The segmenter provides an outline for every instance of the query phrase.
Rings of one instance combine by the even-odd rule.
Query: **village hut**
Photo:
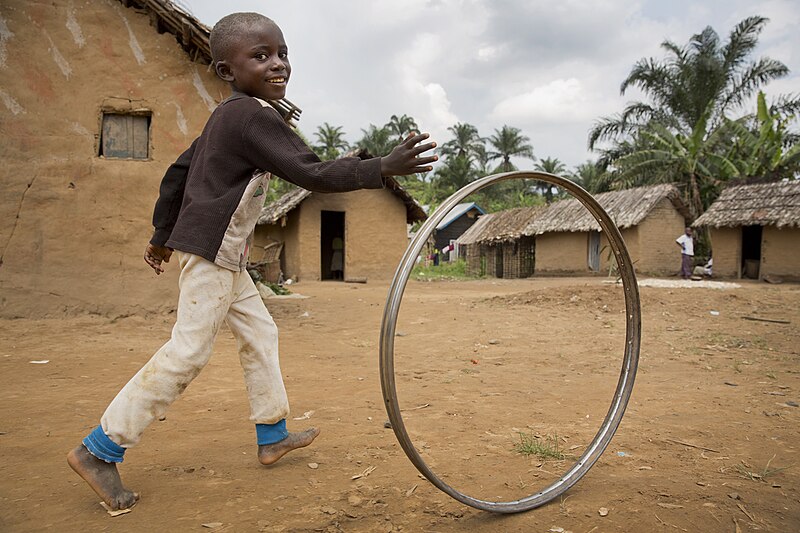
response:
[[[693,227],[709,227],[713,256],[713,271],[715,276],[760,279],[783,278],[793,280],[800,280],[800,179],[779,182],[731,187],[723,190],[720,196],[701,217],[694,222]]]
[[[361,281],[391,278],[408,244],[408,224],[427,219],[422,207],[392,178],[388,177],[385,188],[354,191],[342,193],[316,193],[296,188],[264,207],[256,227],[251,261],[266,265],[263,271],[269,281],[275,281],[278,273],[296,280],[328,280]],[[343,259],[343,274],[337,276],[332,267],[339,261],[334,259],[334,239],[341,239],[335,243]]]
[[[446,260],[459,257],[459,251],[455,248],[457,247],[456,240],[476,222],[479,216],[485,214],[484,210],[474,202],[467,202],[458,204],[452,208],[442,220],[437,225],[433,233],[433,247],[437,250],[449,250],[445,255]]]
[[[535,238],[522,234],[525,229],[544,207],[523,207],[482,215],[456,242],[466,261],[466,271],[468,275],[479,276],[487,275],[500,278],[523,278],[531,276],[534,272],[536,249]]]
[[[676,187],[669,183],[597,194],[594,199],[604,208],[620,230],[636,270],[656,275],[673,274],[678,269],[679,258],[676,252],[675,238],[683,233],[688,212]],[[595,273],[610,270],[614,260],[606,237],[602,234],[600,226],[588,210],[576,198],[555,202],[535,217],[524,231],[523,235],[536,237],[536,272],[541,273]]]
[[[0,143],[4,159],[0,174],[0,244],[0,316],[35,316],[89,312],[115,316],[169,309],[176,303],[178,265],[174,259],[158,279],[142,259],[143,251],[152,234],[151,215],[164,172],[200,133],[208,117],[219,102],[229,95],[229,87],[210,70],[209,28],[169,0],[131,0],[94,2],[5,0],[0,3],[0,70],[4,79],[0,88]],[[297,119],[298,110],[285,101],[275,108]]]

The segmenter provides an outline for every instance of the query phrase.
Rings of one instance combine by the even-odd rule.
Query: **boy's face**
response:
[[[222,79],[231,83],[233,88],[248,95],[268,100],[278,100],[284,98],[291,68],[288,58],[288,49],[280,28],[273,23],[266,21],[252,25],[240,34],[235,45],[226,59],[216,63],[217,73]]]

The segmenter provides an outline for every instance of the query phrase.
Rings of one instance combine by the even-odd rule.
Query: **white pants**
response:
[[[176,322],[171,337],[124,387],[107,408],[101,420],[102,429],[112,441],[125,448],[135,446],[147,426],[157,418],[161,417],[209,361],[216,336],[224,319],[236,337],[251,408],[251,421],[261,424],[273,424],[289,416],[289,406],[279,366],[277,328],[248,273],[226,270],[196,255],[177,252],[181,270],[179,284],[180,292]]]

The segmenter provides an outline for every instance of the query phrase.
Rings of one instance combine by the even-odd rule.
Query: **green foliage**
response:
[[[293,294],[288,289],[281,285],[262,280],[261,283],[265,285],[271,289],[276,295],[284,295]]]
[[[764,93],[759,91],[756,113],[737,120],[728,120],[725,126],[729,129],[732,141],[729,156],[737,167],[744,183],[769,182],[792,176],[797,176],[800,172],[800,146],[796,135],[788,130],[792,117],[783,116],[775,107],[768,107]]]
[[[596,163],[591,161],[587,161],[577,166],[571,174],[570,178],[590,193],[595,194],[610,191],[610,173]]]
[[[552,158],[548,157],[539,160],[535,165],[535,169],[541,172],[561,176],[565,173],[566,169],[565,165],[557,158]],[[536,182],[538,188],[548,204],[553,201],[553,187],[548,183],[540,181]]]
[[[559,448],[558,435],[548,435],[543,439],[535,435],[519,432],[520,442],[515,446],[515,450],[524,455],[534,455],[541,459],[552,459],[561,460],[567,457]]]
[[[404,114],[400,116],[394,115],[391,116],[389,121],[385,126],[392,135],[396,144],[398,143],[412,132],[418,132],[419,128],[415,120],[409,116]]]
[[[317,139],[318,143],[312,147],[315,152],[323,161],[335,159],[339,157],[348,150],[349,145],[344,138],[344,133],[341,126],[334,127],[326,122],[322,126],[318,126],[317,130],[314,134]]]
[[[442,262],[437,266],[431,265],[427,266],[422,262],[416,264],[413,268],[410,276],[412,280],[424,281],[461,280],[474,279],[474,277],[466,275],[466,263],[462,258],[452,262]]]
[[[581,171],[592,188],[598,190],[618,189],[657,183],[675,183],[682,190],[693,219],[699,216],[717,197],[724,186],[734,181],[773,180],[792,176],[800,170],[800,152],[797,135],[789,131],[790,113],[800,109],[800,98],[781,96],[771,110],[767,108],[763,94],[759,96],[758,112],[754,118],[729,119],[727,115],[739,108],[769,82],[786,76],[790,70],[782,63],[767,57],[752,59],[760,34],[767,22],[765,17],[753,16],[745,19],[735,26],[723,44],[711,26],[694,35],[684,47],[667,40],[662,43],[665,59],[643,58],[636,63],[621,86],[622,95],[632,86],[642,91],[647,100],[630,103],[620,114],[599,119],[589,133],[589,147],[599,152],[598,174],[585,166]]]
[[[378,127],[371,123],[366,130],[362,129],[363,136],[355,145],[359,148],[365,150],[375,157],[381,157],[389,154],[396,144],[391,130],[386,126]]]
[[[500,130],[496,129],[494,134],[489,137],[488,141],[493,150],[489,150],[488,157],[489,161],[500,159],[501,161],[497,171],[502,172],[506,172],[517,170],[510,160],[513,157],[524,157],[532,160],[536,159],[533,152],[533,146],[529,143],[530,139],[522,134],[519,128],[504,125]]]

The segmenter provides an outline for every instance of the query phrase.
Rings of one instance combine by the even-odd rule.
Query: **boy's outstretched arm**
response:
[[[238,144],[241,156],[256,168],[267,171],[307,190],[328,193],[344,192],[362,189],[379,189],[385,187],[385,178],[394,175],[404,175],[428,171],[432,162],[437,160],[437,156],[422,156],[437,145],[432,142],[423,143],[429,134],[413,134],[406,138],[387,156],[362,160],[357,157],[347,157],[323,162],[285,122],[273,108],[263,108],[261,112],[255,114],[243,125],[242,142]]]
[[[432,168],[429,164],[439,159],[437,155],[432,155],[420,157],[423,153],[430,151],[437,146],[435,142],[422,143],[425,139],[429,138],[429,134],[425,133],[419,134],[413,131],[409,136],[393,149],[390,154],[381,158],[381,176],[397,176],[430,171]]]

